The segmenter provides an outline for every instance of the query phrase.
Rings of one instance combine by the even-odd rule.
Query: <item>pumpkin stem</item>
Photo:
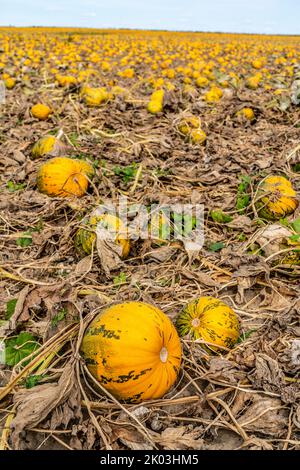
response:
[[[160,352],[160,358],[161,362],[166,363],[168,358],[168,350],[164,347],[163,347]]]
[[[200,326],[200,322],[199,318],[194,318],[191,323],[192,326],[196,328]]]

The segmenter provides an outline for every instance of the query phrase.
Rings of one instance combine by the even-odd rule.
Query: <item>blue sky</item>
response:
[[[300,34],[300,0],[146,0],[4,0],[0,0],[0,24],[22,26],[34,25],[53,26],[74,26],[108,28],[112,27],[129,28],[213,31],[221,31],[277,34]]]

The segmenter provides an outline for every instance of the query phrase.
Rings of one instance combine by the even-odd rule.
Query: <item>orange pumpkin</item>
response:
[[[88,189],[89,179],[94,175],[94,168],[88,163],[86,161],[73,159],[66,157],[56,157],[49,160],[40,167],[37,178],[37,185],[40,192],[50,196],[63,197],[68,197],[75,196],[80,197],[84,195]]]
[[[139,402],[143,400],[160,398],[170,389],[177,379],[181,361],[181,347],[179,338],[175,328],[169,318],[160,310],[152,305],[140,302],[127,302],[111,306],[102,311],[89,326],[85,333],[81,347],[81,352],[92,375],[112,394],[119,399],[131,402]]]
[[[40,103],[33,106],[32,105],[31,112],[32,116],[40,120],[46,120],[52,112],[51,108],[50,108],[46,105]]]

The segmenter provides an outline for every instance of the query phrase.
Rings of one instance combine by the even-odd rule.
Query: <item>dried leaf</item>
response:
[[[248,402],[251,401],[251,404],[244,408],[242,415],[238,418],[238,422],[246,431],[255,432],[262,434],[280,438],[286,434],[288,411],[284,408],[280,399],[268,397],[260,394],[255,394],[247,393],[244,398],[244,402]]]
[[[284,375],[282,371],[279,366],[278,362],[265,354],[259,352],[256,356],[256,367],[252,376],[250,376],[251,381],[254,383],[255,387],[263,389],[269,391],[277,392],[284,383]]]
[[[195,428],[191,431],[188,426],[182,426],[180,427],[170,427],[165,429],[161,434],[158,440],[160,446],[167,450],[187,450],[185,449],[201,450],[203,447],[203,440],[199,438],[202,434],[202,430]]]
[[[75,380],[74,363],[70,362],[65,368],[58,382],[54,384],[48,384],[40,385],[28,390],[22,390],[14,395],[14,402],[16,405],[16,414],[11,425],[12,430],[11,441],[14,449],[19,449],[21,442],[21,435],[22,431],[35,427],[45,419],[56,408],[60,405],[66,403],[69,398],[77,392],[77,388]],[[79,404],[73,402],[73,407],[77,408]],[[64,422],[64,416],[62,414],[60,423]],[[54,423],[57,427],[58,422]]]
[[[112,240],[102,239],[98,236],[98,232],[97,235],[96,246],[101,265],[106,275],[110,277],[110,272],[114,270],[119,268],[122,264],[121,256],[122,254],[122,247],[116,243]]]
[[[114,430],[114,435],[127,447],[131,450],[153,450],[153,446],[147,441],[145,439],[138,431],[132,429],[128,429],[124,427],[119,427]]]

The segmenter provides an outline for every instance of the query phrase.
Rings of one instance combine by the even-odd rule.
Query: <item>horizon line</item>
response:
[[[299,33],[268,33],[260,32],[262,33],[246,32],[222,31],[213,31],[209,30],[205,31],[197,30],[191,30],[169,29],[145,28],[121,27],[98,27],[90,26],[92,27],[84,26],[61,26],[31,25],[26,25],[18,26],[10,24],[8,25],[0,25],[0,30],[3,28],[38,28],[43,29],[47,28],[66,29],[74,29],[102,31],[104,30],[113,31],[136,31],[165,32],[192,33],[215,34],[228,34],[251,35],[274,36],[278,36],[299,37],[300,35]]]

